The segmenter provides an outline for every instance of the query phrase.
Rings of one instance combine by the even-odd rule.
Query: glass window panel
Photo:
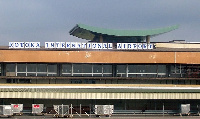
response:
[[[103,72],[106,73],[112,73],[112,65],[103,65]]]
[[[117,77],[126,77],[126,74],[117,74]]]
[[[93,75],[91,74],[83,74],[84,77],[91,77]]]
[[[137,69],[136,65],[128,65],[128,72],[131,73],[136,73],[136,67]]]
[[[120,73],[126,73],[126,65],[117,65],[117,72]]]
[[[80,80],[71,80],[71,83],[75,84],[79,84],[83,82]]]
[[[175,65],[170,65],[170,71],[171,73],[175,73]]]
[[[17,64],[17,72],[26,72],[26,64]]]
[[[27,64],[27,72],[36,72],[36,66],[38,65],[34,64]]]
[[[102,74],[93,74],[94,77],[102,77]]]
[[[158,65],[158,73],[166,73],[166,65]]]
[[[152,78],[157,76],[157,74],[146,74],[146,77]]]
[[[57,76],[57,74],[48,74],[48,76]]]
[[[82,73],[82,64],[73,64],[73,73]]]
[[[82,64],[82,70],[83,68],[82,72],[85,73],[92,73],[92,65],[90,64]]]
[[[78,76],[82,76],[82,74],[73,74],[73,76],[78,77]]]
[[[52,72],[56,73],[57,71],[57,65],[55,64],[48,64],[48,72]]]
[[[62,67],[62,73],[71,73],[72,69],[72,65],[70,64],[63,64]]]
[[[36,76],[36,73],[27,73],[27,76]]]
[[[102,73],[102,65],[100,64],[94,64],[93,67],[93,73]]]
[[[146,67],[145,73],[157,73],[157,65],[145,65]]]
[[[137,77],[137,74],[129,74],[128,77]],[[132,72],[131,71],[131,73],[132,73]]]
[[[136,73],[145,73],[146,72],[145,69],[146,68],[145,65],[136,65]]]
[[[37,76],[47,76],[47,74],[45,73],[37,73]]]
[[[62,74],[62,76],[73,76],[70,74]]]
[[[103,77],[112,77],[112,74],[103,74]]]
[[[188,69],[187,66],[188,65],[181,65],[181,73],[186,73]]]
[[[47,72],[47,64],[38,64],[37,67],[37,72]]]
[[[15,72],[15,64],[6,64],[6,72]]]
[[[181,73],[181,68],[180,64],[176,64],[176,73]]]
[[[26,76],[26,73],[17,73],[17,76]]]

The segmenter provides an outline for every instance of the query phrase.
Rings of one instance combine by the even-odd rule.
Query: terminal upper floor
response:
[[[93,50],[67,50],[69,51],[63,50],[24,50],[8,49],[6,50],[0,50],[0,62],[23,62],[27,63],[31,62],[36,63],[40,62],[47,63],[148,63],[169,63],[190,64],[200,64],[200,51],[165,51],[161,52],[157,51],[119,51],[121,50],[115,51],[109,50],[105,51]]]

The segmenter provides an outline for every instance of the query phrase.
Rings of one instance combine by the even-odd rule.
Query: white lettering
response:
[[[73,49],[77,48],[76,43],[77,42],[71,42],[71,48]]]
[[[108,49],[113,49],[113,44],[112,43],[108,43]]]
[[[122,43],[117,43],[117,49],[122,49]]]
[[[87,48],[87,43],[82,43],[82,47],[80,48],[85,49]]]
[[[14,42],[9,42],[9,48],[14,48]]]
[[[146,43],[143,43],[143,49],[147,49],[148,48]]]
[[[91,43],[87,43],[87,49],[92,49],[92,44]]]
[[[55,42],[45,42],[45,48],[57,48],[55,46]],[[33,44],[29,44],[29,47],[33,47],[31,45]]]
[[[138,43],[137,47],[139,48],[137,49],[143,49],[142,45],[143,47],[142,43]]]
[[[66,42],[66,47],[67,49],[71,48],[71,43],[70,42]]]
[[[65,42],[60,42],[60,48],[65,48],[65,44],[66,46]]]
[[[73,42],[45,42],[45,48],[57,48],[76,49],[113,49],[116,47],[113,47],[113,43],[89,43]],[[142,49],[140,50],[153,49],[154,47],[154,45],[153,44],[141,43],[117,43],[116,48],[116,49],[123,50],[135,50]],[[9,48],[40,48],[40,42],[9,42]]]
[[[78,49],[81,49],[82,47],[82,46],[81,42],[77,42],[76,44]]]
[[[153,44],[148,44],[148,49],[153,49]]]
[[[131,44],[133,45],[133,49],[138,49],[138,44],[136,43]]]
[[[127,49],[127,43],[122,43],[122,49]]]
[[[97,49],[103,49],[103,44],[101,43],[97,43]]]

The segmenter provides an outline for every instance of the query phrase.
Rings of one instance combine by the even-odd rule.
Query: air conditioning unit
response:
[[[6,76],[16,76],[16,73],[14,72],[6,72]]]

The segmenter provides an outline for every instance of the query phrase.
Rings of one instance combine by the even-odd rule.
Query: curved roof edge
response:
[[[77,24],[71,31],[70,29],[70,34],[76,36],[76,34],[74,33],[77,29],[86,30],[88,32],[92,32],[102,34],[116,36],[153,36],[158,35],[169,32],[171,31],[179,28],[179,25],[175,25],[167,27],[160,28],[156,29],[142,30],[122,30],[110,29],[102,28],[91,26],[90,26],[83,24]]]

